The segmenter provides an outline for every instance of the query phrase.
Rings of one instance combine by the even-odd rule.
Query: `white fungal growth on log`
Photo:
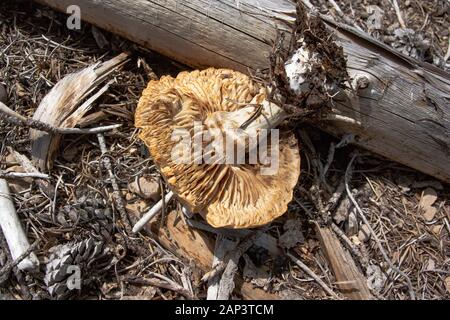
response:
[[[289,85],[292,91],[297,94],[301,94],[309,89],[309,81],[307,81],[307,76],[311,71],[314,64],[318,63],[317,58],[317,54],[308,50],[305,44],[299,48],[297,50],[285,64],[285,70],[287,77],[289,81]]]

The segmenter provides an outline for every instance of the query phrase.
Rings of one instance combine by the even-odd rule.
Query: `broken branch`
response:
[[[6,180],[0,178],[0,226],[4,235],[10,251],[13,260],[19,259],[30,247],[28,240],[14,206]],[[34,253],[31,253],[18,263],[18,268],[21,270],[32,271],[36,271],[39,266],[39,261],[37,257]]]

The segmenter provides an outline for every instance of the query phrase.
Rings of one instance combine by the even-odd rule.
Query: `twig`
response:
[[[300,268],[315,280],[328,294],[332,296],[336,299],[341,300],[341,298],[334,292],[330,289],[326,283],[322,280],[308,267],[301,261],[290,253],[286,253],[292,261],[297,264]]]
[[[339,238],[341,238],[346,245],[349,250],[356,256],[361,264],[365,269],[368,267],[369,263],[368,259],[362,253],[357,246],[355,246],[352,242],[342,230],[334,223],[332,223],[331,226],[332,229],[336,234]]]
[[[393,5],[398,19],[400,25],[402,29],[406,29],[407,27],[404,21],[398,4],[397,0],[392,0]]]
[[[40,173],[36,173],[16,172],[0,172],[0,178],[29,178],[46,179],[50,179],[50,176],[46,174]]]
[[[184,266],[183,268],[180,276],[183,286],[191,295],[193,298],[194,294],[192,284],[192,269],[188,266]]]
[[[328,0],[334,8],[338,16],[342,19],[343,19],[346,24],[356,27],[358,30],[363,31],[355,22],[346,15],[344,13],[338,4],[333,0]]]
[[[174,192],[170,191],[165,195],[165,197],[161,199],[146,213],[143,216],[134,226],[132,230],[133,233],[138,233],[158,212],[162,209],[163,205],[168,203],[172,197]]]
[[[344,15],[344,14],[339,5],[333,0],[328,0],[328,2],[330,2],[338,14],[339,16],[343,17]]]
[[[315,8],[310,1],[311,0],[301,0],[304,5],[310,10],[312,11],[316,9]]]
[[[155,278],[150,279],[148,278],[131,278],[131,277],[127,279],[124,279],[129,283],[154,286],[173,291],[178,293],[191,300],[195,298],[189,291],[175,282],[168,279],[169,281],[157,279]]]
[[[337,114],[330,114],[321,120],[328,121],[332,121],[346,123],[351,125],[360,126],[362,125],[361,122],[355,119],[341,115]]]
[[[0,102],[0,112],[6,115],[5,120],[12,124],[21,126],[28,127],[38,130],[56,134],[95,134],[105,132],[122,126],[121,124],[117,124],[99,127],[93,128],[69,128],[55,127],[47,123],[37,120],[30,118],[25,117],[21,115],[7,107],[4,103]]]
[[[342,138],[338,144],[331,143],[328,154],[327,161],[324,167],[323,166],[322,178],[325,179],[327,175],[329,169],[331,165],[334,160],[334,157],[336,149],[339,149],[348,145],[349,144],[353,143],[355,140],[355,136],[352,134],[345,134]]]
[[[368,221],[351,192],[349,185],[349,181],[351,177],[352,173],[352,165],[358,154],[354,154],[351,159],[347,167],[345,174],[345,185],[347,194],[349,198],[353,204],[361,218],[366,225],[369,230],[379,249],[383,257],[388,264],[391,269],[406,279],[409,291],[410,296],[412,300],[415,300],[415,293],[410,279],[407,274],[406,274],[395,266],[390,259],[382,245],[380,240]]]
[[[12,259],[16,260],[24,254],[30,247],[29,243],[13,203],[6,180],[0,178],[0,226],[3,232],[11,254]],[[39,265],[39,261],[34,253],[30,253],[26,257],[22,259],[18,265],[19,270],[35,271]]]
[[[8,278],[10,273],[13,269],[15,267],[20,263],[34,251],[39,243],[39,240],[36,240],[29,248],[16,259],[13,261],[9,262],[3,266],[0,270],[0,285],[5,282]]]
[[[131,224],[127,213],[125,207],[124,202],[119,189],[114,173],[113,173],[111,161],[109,157],[104,157],[104,164],[108,172],[112,186],[113,190],[113,197],[120,215],[120,217],[127,233],[131,232]],[[97,136],[100,148],[103,156],[107,154],[107,150],[104,135],[98,132]]]

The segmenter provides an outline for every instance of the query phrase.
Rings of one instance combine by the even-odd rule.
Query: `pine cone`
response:
[[[94,262],[107,254],[107,248],[104,248],[103,242],[96,242],[94,239],[90,238],[83,241],[56,246],[50,249],[52,253],[46,266],[46,273],[44,280],[48,291],[52,298],[59,299],[67,299],[76,289],[80,289],[92,280],[92,274],[88,273],[92,271]],[[85,277],[89,274],[89,278]]]
[[[102,199],[95,198],[95,196],[91,194],[87,194],[78,198],[75,203],[66,205],[61,208],[56,215],[56,219],[62,227],[69,228],[78,225],[92,229],[96,234],[100,235],[105,239],[110,238],[113,226],[112,223],[112,213],[111,209],[106,207]]]

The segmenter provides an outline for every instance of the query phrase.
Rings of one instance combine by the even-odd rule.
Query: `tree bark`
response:
[[[368,81],[367,87],[356,90],[343,90],[333,104],[332,111],[337,117],[320,125],[322,129],[336,135],[352,133],[357,136],[356,144],[376,153],[450,183],[450,75],[442,70],[407,57],[353,29],[339,24],[321,16],[327,28],[335,34],[338,44],[343,47],[347,62],[348,72],[352,79],[363,78]],[[267,69],[274,42],[279,32],[286,32],[288,38],[296,15],[294,2],[284,0],[195,0],[189,1],[167,0],[107,0],[103,1],[89,0],[77,0],[82,19],[104,29],[115,33],[178,61],[197,68],[212,66],[230,68],[248,73],[256,69]],[[64,12],[75,1],[69,0],[35,0]]]

